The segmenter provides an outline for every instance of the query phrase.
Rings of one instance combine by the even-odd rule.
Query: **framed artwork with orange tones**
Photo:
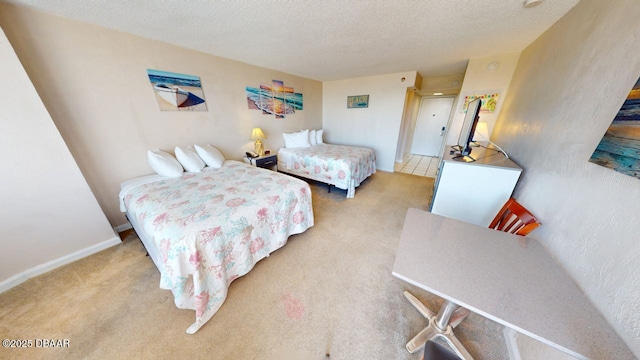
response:
[[[279,80],[272,80],[272,84],[262,84],[258,87],[245,87],[248,106],[249,109],[260,110],[265,114],[273,115],[277,118],[285,118],[286,115],[294,114],[296,110],[303,110],[303,94],[294,92],[294,87],[285,86],[283,81]]]

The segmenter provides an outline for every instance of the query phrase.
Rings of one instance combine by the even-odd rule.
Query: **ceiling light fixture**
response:
[[[440,96],[444,94],[441,92],[436,92],[432,94],[435,96]]]
[[[496,70],[499,66],[500,65],[498,61],[493,61],[487,65],[487,69],[490,71],[492,71]]]
[[[531,8],[536,6],[542,3],[544,1],[542,0],[525,0],[524,4],[522,5],[526,8]]]

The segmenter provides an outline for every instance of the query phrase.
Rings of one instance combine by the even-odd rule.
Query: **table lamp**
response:
[[[477,143],[481,141],[489,142],[488,126],[486,122],[479,121],[476,126],[475,132],[473,138],[473,142]]]
[[[262,139],[266,139],[268,137],[262,132],[261,128],[256,127],[252,129],[252,133],[250,138],[251,140],[255,140],[255,151],[258,155],[262,156],[264,151],[262,141]]]

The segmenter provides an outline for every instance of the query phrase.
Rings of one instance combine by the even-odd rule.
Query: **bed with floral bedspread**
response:
[[[187,333],[194,333],[214,315],[225,300],[228,288],[233,280],[248,273],[258,261],[285,245],[290,235],[302,233],[314,224],[310,187],[304,181],[272,171],[258,168],[236,161],[226,161],[221,169],[205,168],[201,173],[187,173],[179,178],[162,178],[123,184],[121,194],[121,205],[161,273],[160,287],[172,291],[177,308],[195,310],[196,321],[187,329]]]
[[[283,148],[278,151],[278,170],[298,176],[326,183],[347,191],[346,198],[353,198],[355,194],[355,189],[367,178],[376,172],[376,158],[373,150],[369,148],[328,144],[324,143],[309,147],[299,148]]]

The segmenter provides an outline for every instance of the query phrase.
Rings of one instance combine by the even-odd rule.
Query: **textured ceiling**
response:
[[[322,81],[416,70],[424,77],[464,74],[468,59],[521,51],[580,1],[578,0],[547,0],[535,8],[523,8],[524,0],[402,0],[368,1],[299,0],[293,1],[245,0],[229,1],[193,0],[136,0],[124,1],[102,0],[8,0],[7,2],[19,4],[66,17],[193,49],[242,62]]]

